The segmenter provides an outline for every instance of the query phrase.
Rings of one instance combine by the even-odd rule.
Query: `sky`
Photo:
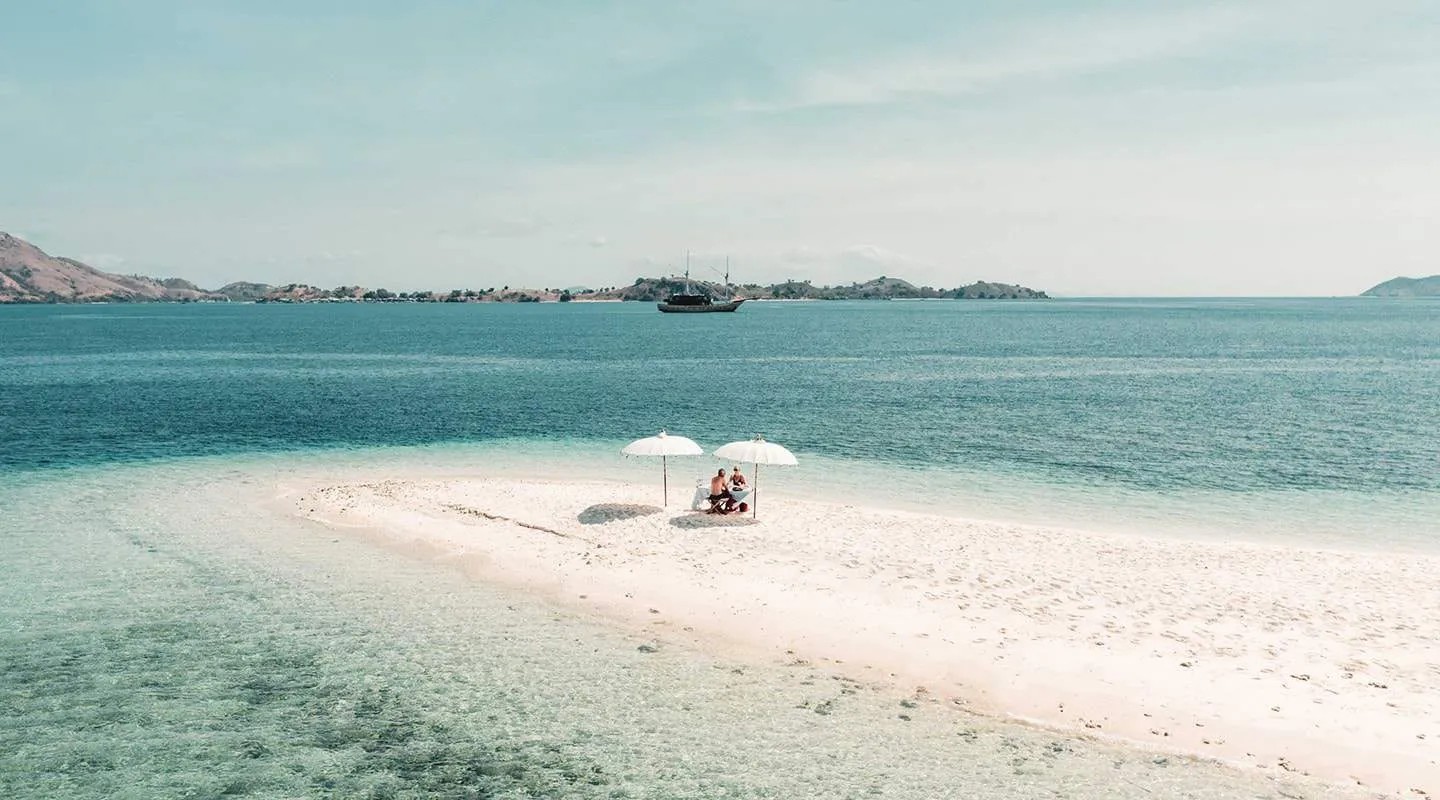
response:
[[[981,280],[1019,283],[1062,296],[1352,295],[1390,277],[1440,274],[1440,4],[1432,0],[1181,2],[1126,0],[674,2],[488,2],[55,0],[43,3],[6,2],[0,23],[0,229],[108,271],[184,277],[210,289],[234,280],[419,289],[611,286],[683,270],[688,252],[695,277],[715,277],[728,259],[735,282],[849,283],[883,275],[946,288]]]

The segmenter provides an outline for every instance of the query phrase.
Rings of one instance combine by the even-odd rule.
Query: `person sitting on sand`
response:
[[[711,504],[711,511],[717,511],[723,513],[732,496],[727,486],[725,469],[719,468],[716,476],[711,479],[709,500]]]
[[[748,481],[742,473],[739,466],[737,465],[732,467],[730,475],[730,486],[732,490],[739,490],[748,487]]]

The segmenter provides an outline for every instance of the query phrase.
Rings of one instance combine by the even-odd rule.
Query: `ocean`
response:
[[[733,315],[660,315],[648,304],[460,305],[127,305],[0,308],[0,701],[0,793],[13,797],[1220,797],[1294,794],[1281,779],[1004,724],[912,702],[802,663],[762,668],[674,647],[640,648],[631,633],[297,521],[273,508],[273,489],[344,469],[383,477],[390,468],[653,481],[654,463],[622,459],[622,444],[665,428],[707,447],[760,434],[795,451],[800,467],[767,469],[762,479],[785,492],[973,517],[1094,529],[1382,551],[1440,549],[1440,304],[1420,300],[1267,300],[753,303]],[[672,491],[716,465],[704,458],[672,464]]]
[[[475,449],[501,460],[560,451],[594,472],[612,471],[622,444],[665,428],[708,447],[761,434],[803,455],[805,468],[776,476],[813,492],[949,510],[968,516],[1107,529],[1317,542],[1341,546],[1435,546],[1440,503],[1440,304],[1366,299],[752,303],[736,314],[666,316],[648,304],[382,305],[137,305],[0,308],[0,469],[8,473],[196,456],[426,446],[441,451]]]

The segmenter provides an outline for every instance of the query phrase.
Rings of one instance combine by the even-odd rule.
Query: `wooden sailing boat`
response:
[[[656,304],[658,310],[664,313],[697,313],[734,312],[745,302],[745,298],[735,298],[728,301],[717,302],[708,292],[696,292],[690,280],[689,255],[687,251],[685,278],[686,292],[673,294],[667,299]],[[725,277],[725,283],[727,290],[730,285],[728,259],[727,257]]]

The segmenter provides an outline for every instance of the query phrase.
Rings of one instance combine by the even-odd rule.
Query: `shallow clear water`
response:
[[[1287,774],[1264,774],[996,723],[897,689],[859,684],[820,664],[744,664],[686,648],[666,629],[628,630],[596,623],[540,601],[476,583],[450,564],[419,561],[267,511],[274,485],[361,467],[351,456],[206,460],[28,475],[0,480],[0,497],[8,511],[0,550],[9,576],[0,586],[0,795],[19,798],[144,797],[603,797],[607,798],[868,797],[1311,797],[1338,792]],[[423,465],[414,457],[392,462],[400,469]]]

